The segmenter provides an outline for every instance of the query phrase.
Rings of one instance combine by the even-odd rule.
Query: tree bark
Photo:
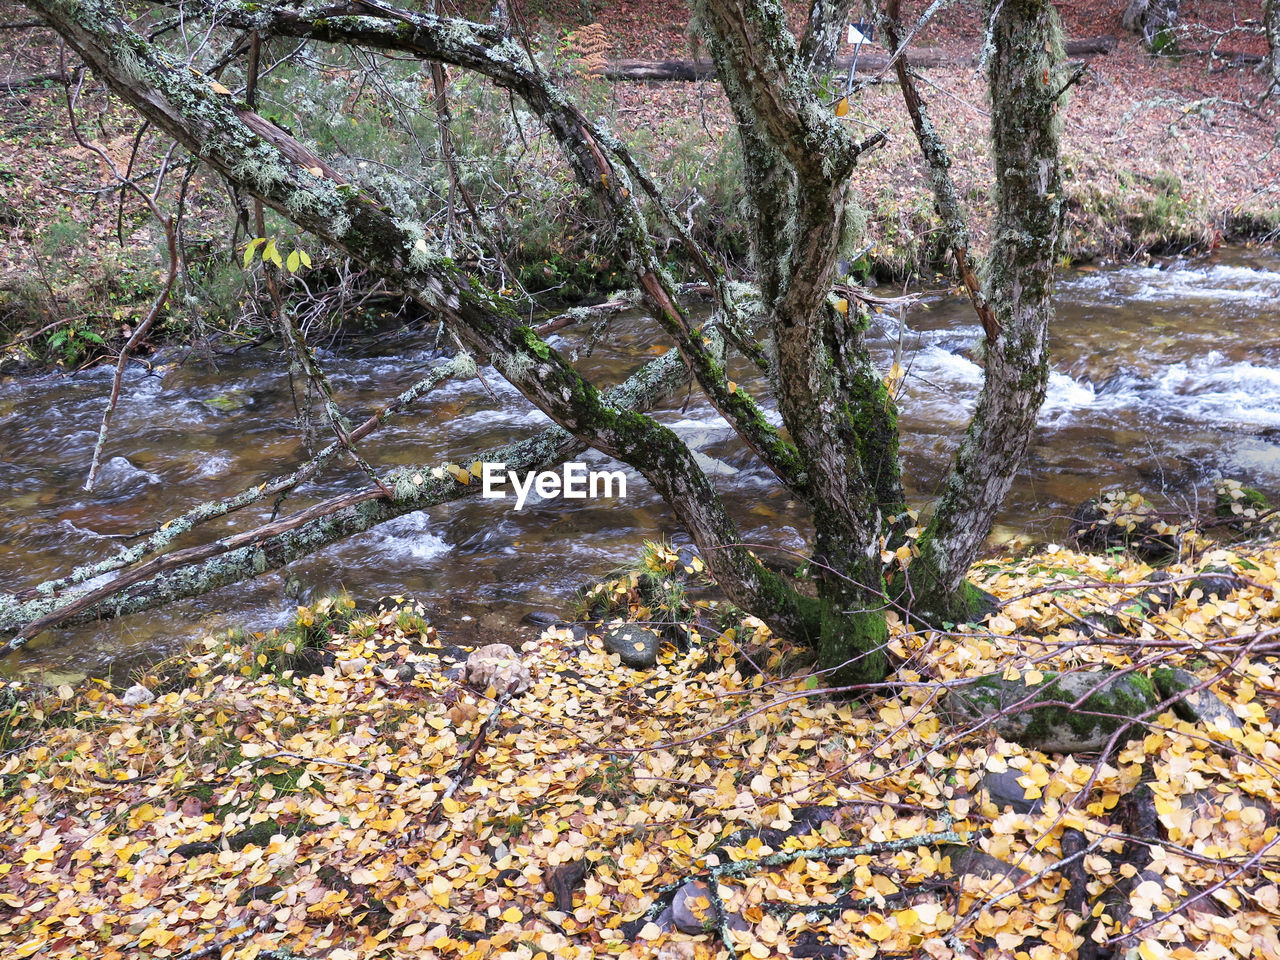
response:
[[[805,30],[800,43],[799,53],[801,64],[812,73],[819,74],[830,71],[836,62],[836,55],[856,0],[812,0]]]
[[[840,310],[830,295],[838,252],[849,212],[847,185],[862,148],[806,84],[799,52],[779,8],[753,6],[749,11],[739,0],[699,0],[693,6],[735,117],[744,157],[744,188],[755,213],[750,219],[753,260],[777,358],[776,394],[781,416],[806,468],[808,502],[814,513],[816,594],[799,605],[807,620],[804,636],[819,650],[819,665],[836,685],[878,682],[888,671],[879,539],[885,516],[902,511],[902,494],[898,462],[896,411],[865,346],[868,317],[847,303]],[[775,83],[777,77],[796,78],[788,84]]]
[[[1280,89],[1280,0],[1267,0],[1264,12],[1264,26],[1267,42],[1268,51],[1265,63],[1265,69],[1270,81],[1269,95],[1275,95],[1276,91]]]
[[[1122,18],[1122,25],[1125,30],[1141,35],[1145,45],[1154,52],[1158,52],[1174,42],[1173,31],[1176,27],[1179,13],[1180,0],[1130,0]]]
[[[992,99],[992,134],[996,184],[995,242],[986,262],[984,289],[999,326],[999,336],[985,348],[985,383],[935,513],[919,543],[920,556],[909,565],[905,596],[915,612],[928,620],[970,620],[978,606],[977,591],[964,579],[1027,452],[1048,381],[1048,326],[1052,314],[1051,291],[1063,205],[1059,173],[1059,136],[1064,82],[1058,20],[1050,0],[989,0],[994,50],[989,67]]]

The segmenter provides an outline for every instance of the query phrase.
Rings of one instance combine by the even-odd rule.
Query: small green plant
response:
[[[98,348],[105,346],[105,340],[99,333],[82,323],[73,321],[55,330],[48,335],[45,342],[46,352],[60,364],[75,366]]]

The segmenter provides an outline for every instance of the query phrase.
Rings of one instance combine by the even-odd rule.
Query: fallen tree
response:
[[[608,80],[621,81],[665,82],[714,80],[717,76],[715,63],[709,59],[650,60],[625,59],[612,62],[605,67],[601,75]],[[978,64],[982,52],[975,49],[960,53],[939,48],[911,47],[906,57],[914,68],[972,68]],[[1062,45],[1066,57],[1081,59],[1107,55],[1113,51],[1118,41],[1112,34],[1067,42]],[[892,54],[863,50],[856,59],[856,75],[876,75],[892,68]],[[834,58],[831,68],[834,72],[846,74],[855,63],[852,55]]]

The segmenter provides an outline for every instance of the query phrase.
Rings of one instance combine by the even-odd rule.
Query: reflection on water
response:
[[[1054,366],[1036,443],[1002,516],[1002,529],[1032,527],[1032,536],[1051,536],[1074,504],[1115,484],[1190,499],[1215,474],[1237,476],[1274,493],[1280,485],[1280,256],[1236,249],[1212,261],[1072,272],[1061,281],[1053,340]],[[286,368],[277,359],[251,354],[207,360],[170,352],[149,366],[131,366],[97,491],[81,490],[111,374],[105,367],[75,376],[0,382],[0,582],[13,590],[64,572],[74,563],[108,556],[131,535],[189,506],[293,469],[301,456]],[[630,474],[626,501],[540,501],[535,494],[520,513],[511,500],[458,503],[400,519],[289,568],[315,594],[344,588],[365,603],[384,595],[413,594],[437,611],[444,632],[476,641],[506,629],[533,606],[563,607],[578,585],[631,558],[642,538],[681,536],[669,512],[640,477]],[[901,400],[904,468],[912,496],[926,501],[942,479],[981,382],[980,331],[963,299],[935,298],[912,308],[901,342],[908,375]],[[292,614],[279,573],[214,595],[120,621],[48,635],[4,668],[98,673],[162,655],[211,626],[284,624]],[[362,446],[361,453],[379,467],[469,459],[475,452],[534,432],[548,421],[491,370],[483,379],[446,385]],[[806,520],[705,403],[681,397],[657,414],[702,456],[750,538],[793,550],[803,546]],[[320,353],[344,410],[357,422],[440,360],[428,335]],[[653,354],[662,337],[650,321],[635,314],[618,320],[590,363],[597,381],[616,382]],[[284,505],[285,512],[363,484],[363,476],[342,464]],[[269,505],[211,524],[213,537],[268,519]],[[899,337],[897,319],[885,316],[873,342],[879,358],[887,360]],[[734,376],[760,396],[764,386],[743,369]],[[583,458],[596,470],[619,466],[590,452]]]

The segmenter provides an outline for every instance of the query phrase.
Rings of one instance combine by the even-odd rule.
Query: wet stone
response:
[[[1043,799],[1026,799],[1025,789],[1017,780],[1022,775],[1018,770],[1010,769],[1002,772],[988,772],[983,775],[981,782],[981,789],[998,809],[1011,808],[1014,812],[1034,814],[1039,813],[1043,806]]]
[[[1172,709],[1179,718],[1187,722],[1222,729],[1241,729],[1243,724],[1230,706],[1208,688],[1194,690],[1202,681],[1192,673],[1179,668],[1161,668],[1154,671],[1152,678],[1163,700],[1180,695],[1180,699],[1173,704]]]
[[[633,669],[649,669],[656,665],[658,653],[662,641],[658,635],[652,631],[634,624],[625,624],[607,629],[603,636],[604,647],[608,653],[617,654],[623,664]]]

